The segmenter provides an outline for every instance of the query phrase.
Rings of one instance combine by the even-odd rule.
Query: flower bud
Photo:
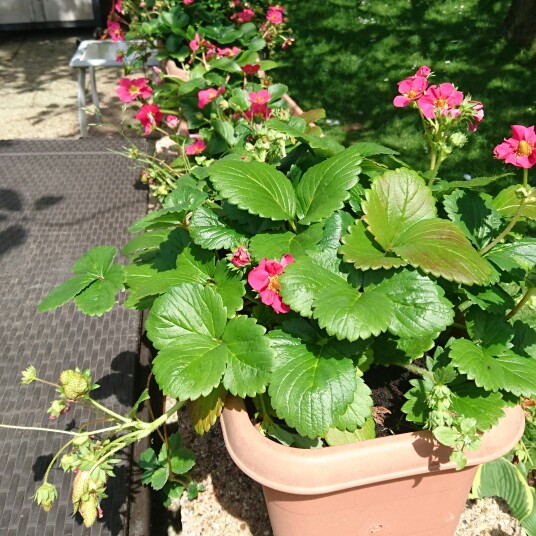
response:
[[[455,132],[450,136],[450,140],[451,144],[455,147],[462,147],[465,145],[467,141],[467,137],[464,133],[460,132]]]
[[[58,400],[53,400],[50,406],[47,411],[50,414],[49,419],[54,420],[58,418],[66,413],[70,410],[70,405],[63,400],[57,399]]]

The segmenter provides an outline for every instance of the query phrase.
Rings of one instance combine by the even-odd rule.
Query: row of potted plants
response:
[[[159,428],[170,413],[185,405],[197,433],[207,432],[221,415],[227,447],[240,468],[263,484],[275,535],[375,532],[453,534],[478,464],[506,454],[523,434],[523,414],[518,403],[533,396],[536,383],[536,334],[528,305],[535,290],[536,240],[525,235],[522,223],[535,218],[536,194],[527,174],[536,161],[535,127],[512,126],[512,136],[496,146],[494,156],[523,171],[521,177],[505,175],[458,181],[441,176],[441,165],[452,151],[461,150],[484,117],[484,105],[464,94],[449,82],[435,84],[431,70],[424,65],[400,84],[394,107],[412,109],[420,118],[427,150],[421,171],[408,168],[396,151],[370,141],[346,148],[326,137],[312,123],[322,118],[321,111],[291,116],[284,86],[269,81],[255,45],[220,59],[212,37],[195,28],[184,35],[175,55],[180,73],[163,75],[163,84],[152,85],[148,79],[132,79],[119,85],[122,101],[137,102],[145,135],[155,131],[167,114],[165,131],[176,144],[177,157],[170,163],[130,150],[130,156],[149,166],[144,170],[163,206],[129,227],[136,236],[122,249],[128,265],[115,262],[116,248],[102,245],[88,252],[73,267],[74,277],[53,291],[41,302],[40,311],[50,310],[72,300],[85,313],[99,316],[115,306],[117,293],[126,292],[125,307],[149,311],[145,329],[157,352],[153,365],[154,378],[162,392],[178,401],[167,413],[149,424],[138,420],[135,412],[148,395],[144,392],[128,417],[108,414],[116,440],[91,439],[88,432],[73,433],[65,469],[78,469],[73,502],[89,525],[96,517],[116,451]],[[142,460],[148,484],[176,495],[184,490],[184,475],[193,465],[193,456],[174,435],[159,454],[149,450]],[[404,425],[385,423],[385,412],[397,409],[378,407],[372,387],[385,384],[389,376],[402,378]],[[91,401],[92,382],[88,372],[70,371],[60,381],[59,415],[71,401]],[[198,2],[182,2],[157,17],[169,29]],[[230,17],[249,8],[260,16],[273,9],[283,17],[285,9],[275,5],[265,11],[232,2]],[[45,508],[52,507],[53,486],[46,482],[36,497]],[[153,27],[153,14],[131,26],[132,35]],[[447,498],[438,498],[434,475],[446,478]],[[503,188],[493,197],[482,190],[492,183]],[[379,429],[404,433],[374,440]],[[36,370],[25,371],[25,383],[36,380]],[[237,30],[244,39],[246,22],[239,21]],[[181,119],[187,122],[188,131],[176,132]]]

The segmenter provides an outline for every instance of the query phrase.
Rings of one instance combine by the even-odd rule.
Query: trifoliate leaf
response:
[[[536,359],[519,355],[510,350],[505,350],[498,355],[492,355],[484,348],[467,339],[457,339],[451,344],[450,355],[452,362],[460,371],[475,381],[476,385],[490,391],[504,390],[518,396],[532,397],[536,390]]]
[[[293,427],[302,435],[312,438],[325,436],[333,423],[353,400],[356,389],[356,375],[352,360],[347,358],[334,359],[315,355],[302,344],[280,346],[275,350],[283,352],[281,359],[282,364],[274,370],[269,388],[272,405],[279,417],[283,418],[289,426]]]
[[[48,293],[38,306],[38,311],[43,312],[58,308],[66,303],[77,295],[95,281],[94,275],[86,274],[69,279]]]

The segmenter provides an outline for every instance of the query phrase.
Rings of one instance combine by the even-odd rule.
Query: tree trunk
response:
[[[504,25],[509,35],[511,40],[522,45],[529,46],[536,44],[536,0],[512,0]]]

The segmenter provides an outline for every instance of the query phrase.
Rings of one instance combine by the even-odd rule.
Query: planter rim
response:
[[[429,431],[420,431],[367,440],[362,442],[319,449],[299,449],[282,445],[263,436],[252,424],[242,399],[230,396],[221,415],[221,423],[224,439],[231,458],[243,472],[264,486],[287,493],[310,495],[322,494],[396,479],[429,474],[440,471],[455,471],[455,464],[448,459],[452,449],[438,443]],[[505,416],[489,431],[482,435],[480,448],[476,451],[467,451],[468,464],[463,472],[475,466],[498,458],[510,451],[522,436],[524,428],[524,413],[520,406],[504,408]]]

